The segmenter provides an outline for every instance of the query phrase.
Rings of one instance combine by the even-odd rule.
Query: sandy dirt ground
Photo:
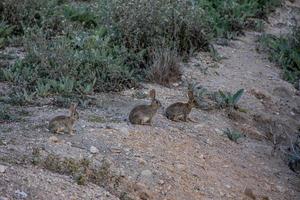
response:
[[[299,134],[300,122],[300,98],[292,85],[281,79],[281,70],[274,64],[269,62],[266,55],[262,52],[257,51],[257,37],[263,33],[246,31],[244,35],[225,45],[215,45],[216,49],[223,59],[215,63],[207,53],[198,53],[183,65],[183,76],[181,82],[169,88],[151,84],[144,84],[144,88],[139,90],[127,90],[117,94],[96,94],[93,106],[79,109],[80,120],[75,124],[76,132],[75,136],[63,135],[54,135],[47,130],[47,123],[55,115],[68,113],[67,108],[59,108],[52,105],[13,107],[16,112],[23,114],[20,122],[0,123],[0,200],[15,199],[100,199],[106,200],[123,199],[188,200],[248,199],[296,200],[300,198],[300,177],[288,168],[285,152],[289,144],[289,140]],[[146,93],[151,89],[156,89],[157,96],[164,108],[171,103],[187,100],[187,85],[192,82],[197,83],[211,91],[225,90],[233,92],[244,87],[245,93],[238,105],[248,112],[229,117],[225,110],[209,110],[193,109],[190,116],[196,122],[186,122],[178,123],[170,121],[163,116],[163,109],[159,110],[153,121],[153,126],[130,125],[126,120],[129,112],[136,105],[150,102],[147,98],[136,98],[137,92]],[[43,158],[53,154],[62,159],[72,158],[76,160],[87,158],[96,166],[102,166],[104,161],[110,163],[107,173],[112,174],[101,184],[88,180],[85,185],[78,185],[72,175],[51,170],[43,164],[32,165],[34,149],[38,149]],[[289,3],[272,13],[266,26],[266,32],[278,35],[288,33],[294,21],[300,18],[300,7],[297,1],[293,4]],[[228,128],[237,130],[246,135],[236,143],[228,139],[222,132]],[[2,82],[0,92],[5,93],[9,87]],[[122,177],[120,183],[113,177]],[[278,148],[274,149],[274,143],[278,144]]]

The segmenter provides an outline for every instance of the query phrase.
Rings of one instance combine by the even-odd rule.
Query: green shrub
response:
[[[26,55],[24,59],[18,61],[12,66],[1,70],[0,78],[14,83],[25,88],[30,93],[35,93],[40,96],[47,96],[53,94],[63,94],[67,96],[75,93],[82,95],[103,91],[119,91],[126,88],[136,86],[140,80],[150,80],[161,84],[168,85],[172,82],[177,81],[180,77],[179,57],[188,57],[193,50],[205,50],[215,53],[209,44],[214,37],[223,37],[232,38],[239,34],[246,25],[249,18],[260,17],[260,12],[264,13],[279,0],[173,0],[169,1],[161,0],[96,0],[92,2],[81,2],[71,3],[66,0],[21,0],[17,3],[13,0],[3,0],[0,4],[0,20],[7,22],[10,31],[9,35],[22,36]],[[2,38],[7,38],[8,33],[1,37],[1,31],[5,26],[0,26],[0,47]]]
[[[0,23],[0,49],[5,46],[7,42],[7,37],[8,39],[9,35],[10,37],[13,31],[13,26],[8,25],[8,24],[3,21],[1,22]]]
[[[209,27],[206,23],[205,18],[205,12],[201,7],[192,5],[190,0],[175,0],[171,1],[155,0],[114,0],[109,2],[105,1],[100,1],[103,5],[101,7],[103,16],[102,17],[103,24],[110,30],[117,40],[123,44],[128,48],[133,49],[138,51],[146,49],[151,52],[156,47],[166,43],[171,46],[173,45],[180,52],[184,52],[189,51],[192,47],[199,49],[207,47],[209,40]]]
[[[77,22],[82,23],[83,26],[88,28],[92,28],[97,26],[98,24],[98,17],[90,8],[85,6],[83,7],[78,7],[70,6],[66,5],[64,8],[64,15],[65,15],[67,19]]]
[[[238,139],[242,137],[244,135],[238,131],[229,129],[228,127],[224,132],[224,133],[228,138],[229,139],[234,142],[237,143]]]
[[[242,96],[244,92],[244,89],[241,89],[239,90],[233,94],[230,92],[224,92],[220,90],[219,91],[220,96],[222,100],[221,103],[221,105],[231,108],[236,108],[237,106],[238,101],[239,101]]]
[[[269,59],[274,62],[278,63],[283,69],[283,78],[288,81],[292,83],[297,87],[299,87],[298,82],[300,78],[300,27],[296,27],[291,35],[278,37],[271,35],[263,35],[260,39],[262,46],[266,49],[269,54]]]
[[[151,81],[158,83],[162,85],[170,86],[170,84],[180,80],[181,76],[180,62],[180,58],[177,52],[177,51],[165,48],[159,48],[154,51],[153,63],[150,68],[148,76]]]
[[[35,92],[28,92],[25,88],[21,89],[18,89],[14,88],[8,95],[1,97],[0,101],[4,101],[3,102],[12,104],[17,105],[23,106],[24,105],[33,103],[33,100],[36,94]]]
[[[243,28],[247,25],[249,18],[265,18],[266,14],[271,11],[274,7],[279,6],[282,0],[196,0],[197,4],[206,11],[206,19],[208,20],[213,32],[214,36],[218,37],[233,38],[242,33]]]
[[[61,33],[66,24],[63,23],[64,21],[61,14],[59,13],[58,6],[65,2],[62,0],[19,0],[16,4],[16,1],[12,0],[2,0],[1,4],[3,8],[0,16],[0,20],[7,21],[9,25],[14,25],[14,34],[20,35],[25,33],[27,28],[32,27],[38,27],[51,32],[51,35],[58,33]]]
[[[124,48],[111,45],[110,37],[106,36],[101,37],[97,35],[97,31],[89,33],[76,34],[69,38],[63,37],[57,37],[50,40],[45,39],[43,34],[36,34],[29,36],[25,47],[27,54],[25,58],[17,62],[12,66],[4,71],[4,76],[9,80],[13,79],[14,83],[21,84],[30,91],[34,91],[43,96],[47,95],[49,92],[67,95],[76,92],[85,93],[89,93],[93,91],[118,91],[128,87],[135,86],[136,81],[133,75],[133,71],[128,67],[125,55],[131,54]]]
[[[9,111],[8,107],[2,104],[0,104],[0,123],[3,122],[12,121],[17,119],[15,115],[14,115]]]

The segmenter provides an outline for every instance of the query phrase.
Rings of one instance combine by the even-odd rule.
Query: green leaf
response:
[[[242,96],[244,92],[244,89],[241,89],[237,91],[232,97],[232,101],[233,105],[236,105],[238,101],[239,101]]]
[[[224,93],[223,91],[219,90],[219,93],[223,99],[223,100],[227,99],[227,97]]]

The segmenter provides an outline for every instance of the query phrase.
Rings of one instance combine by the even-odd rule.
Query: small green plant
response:
[[[244,135],[238,131],[229,129],[228,127],[224,132],[224,133],[230,140],[236,142],[237,144],[238,139],[242,137]]]
[[[139,90],[137,91],[132,94],[133,99],[134,98],[141,99],[144,99],[148,97],[148,96],[149,95],[144,92]]]
[[[7,42],[7,38],[12,34],[14,27],[7,24],[7,23],[3,21],[1,22],[0,20],[0,49],[5,46],[6,42]]]
[[[220,96],[222,99],[221,105],[224,106],[232,108],[237,108],[237,104],[240,99],[242,96],[244,92],[244,89],[241,89],[239,90],[233,94],[230,92],[224,92],[220,90],[219,91]]]
[[[278,63],[282,67],[283,71],[283,78],[288,81],[294,84],[296,88],[300,87],[298,82],[300,78],[300,27],[295,27],[292,34],[285,36],[277,37],[273,35],[265,35],[261,36],[260,41],[262,45],[263,49],[265,49],[269,54],[269,60]]]
[[[0,73],[1,77],[0,75],[1,80],[6,81],[12,82],[16,80],[16,78],[18,75],[18,73],[10,71],[10,70],[6,68],[2,68],[1,70],[0,68]]]
[[[44,82],[40,80],[40,81],[37,82],[36,91],[37,95],[40,96],[44,97],[49,95],[50,93],[51,87],[51,83],[47,82]]]
[[[17,117],[9,111],[8,107],[4,105],[0,104],[0,123],[2,122],[13,121],[17,119]]]
[[[76,21],[83,24],[84,27],[90,28],[94,28],[97,26],[98,22],[97,15],[94,14],[90,8],[86,7],[82,7],[82,6],[78,8],[69,6],[66,5],[64,9],[64,14],[66,17],[66,18],[71,20],[72,21]]]
[[[212,57],[214,61],[220,61],[222,58],[218,52],[213,45],[209,45],[209,50],[210,54]]]
[[[24,88],[20,90],[19,89],[15,89],[8,95],[2,98],[1,101],[4,101],[5,103],[9,103],[11,104],[23,106],[24,105],[32,103],[34,98],[36,94],[35,92],[31,93],[30,93],[25,89]]]

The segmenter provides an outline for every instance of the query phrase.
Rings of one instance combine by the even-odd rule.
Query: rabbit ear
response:
[[[150,90],[149,95],[152,99],[155,99],[156,93],[155,89],[151,89],[153,90]]]
[[[71,105],[69,109],[71,113],[75,111],[78,105],[76,102],[76,104],[75,103],[71,104]]]
[[[78,105],[78,103],[74,103],[74,110],[76,110]]]

